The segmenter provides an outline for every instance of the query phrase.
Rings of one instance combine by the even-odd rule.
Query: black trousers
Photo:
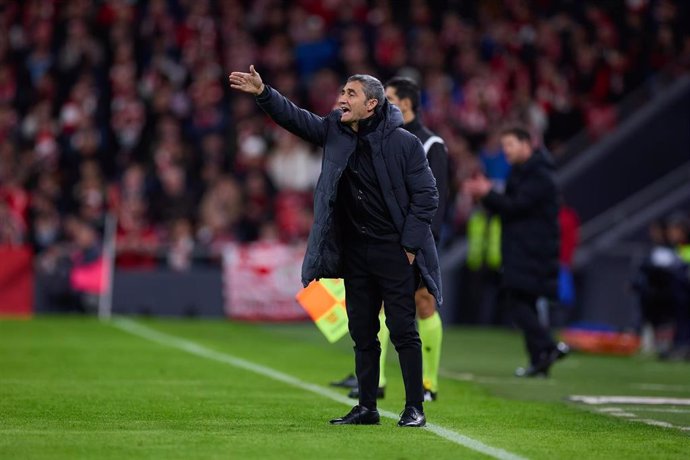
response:
[[[398,243],[367,240],[351,240],[345,245],[344,260],[344,277],[350,334],[355,344],[355,369],[358,381],[361,405],[371,408],[376,407],[376,394],[379,378],[379,363],[381,348],[377,336],[379,329],[379,313],[383,302],[391,340],[398,353],[406,394],[406,405],[422,408],[423,396],[421,343],[416,326],[416,309],[414,295],[419,283],[419,275],[415,265],[410,265],[404,250]]]
[[[538,297],[523,291],[511,289],[505,289],[503,293],[505,305],[513,322],[522,330],[524,337],[526,347],[530,360],[530,364],[536,364],[544,354],[551,351],[556,348],[556,344],[552,338],[549,330],[539,320],[536,304]]]

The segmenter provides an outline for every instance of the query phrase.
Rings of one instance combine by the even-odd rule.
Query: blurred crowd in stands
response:
[[[463,234],[472,203],[457,193],[462,180],[482,167],[498,183],[508,174],[496,134],[503,123],[518,120],[527,124],[555,155],[570,136],[585,128],[597,137],[615,125],[615,104],[636,87],[662,75],[675,75],[690,68],[690,25],[682,22],[684,2],[668,0],[584,1],[535,0],[531,1],[255,0],[60,0],[0,1],[0,244],[30,244],[48,268],[67,248],[87,257],[100,238],[106,212],[117,216],[118,266],[143,268],[163,265],[182,270],[195,263],[196,254],[214,254],[223,241],[304,241],[311,225],[311,192],[320,171],[320,151],[272,125],[248,96],[229,93],[226,74],[255,64],[265,81],[299,104],[319,114],[328,113],[347,74],[368,73],[385,80],[400,73],[420,80],[423,90],[423,120],[445,139],[454,170],[453,200],[446,237]]]

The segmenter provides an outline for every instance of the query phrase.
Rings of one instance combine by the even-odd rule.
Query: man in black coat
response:
[[[395,77],[385,82],[385,94],[388,101],[400,109],[404,123],[403,128],[415,135],[421,141],[439,193],[439,205],[431,224],[432,232],[437,248],[440,242],[442,228],[449,194],[448,185],[449,179],[448,156],[444,141],[423,125],[418,114],[420,102],[420,89],[415,81],[406,77]],[[439,313],[437,312],[435,298],[424,285],[420,285],[415,294],[415,301],[417,309],[419,334],[422,344],[424,397],[424,401],[436,401],[438,393],[438,386],[443,327]],[[380,368],[377,397],[382,399],[385,395],[385,365],[389,339],[389,332],[384,324],[379,331],[378,338],[381,345]],[[356,379],[351,374],[342,380],[331,384],[335,386],[353,388],[348,397],[359,398]],[[383,312],[380,318],[385,319]]]
[[[440,243],[442,226],[444,219],[449,196],[449,173],[447,149],[443,140],[422,124],[419,114],[420,98],[420,90],[418,85],[414,80],[404,77],[394,77],[386,82],[385,86],[387,100],[401,110],[404,122],[403,128],[415,135],[422,143],[429,165],[434,176],[439,194],[439,205],[431,224],[431,228],[437,248]],[[436,308],[435,299],[424,286],[420,286],[415,295],[418,318],[418,327],[422,344],[425,401],[436,400],[438,389],[438,378],[440,362],[442,339],[442,322]]]
[[[515,322],[523,331],[530,362],[527,369],[519,368],[515,374],[519,376],[546,376],[552,364],[567,354],[568,350],[565,344],[554,342],[546,325],[540,322],[536,303],[557,298],[559,261],[558,193],[552,172],[553,164],[545,152],[533,149],[530,134],[524,129],[518,127],[504,130],[501,135],[501,142],[508,161],[512,166],[504,195],[492,190],[492,184],[485,176],[479,176],[467,181],[464,190],[482,202],[486,208],[500,216],[502,223],[502,258],[503,262],[502,285],[504,298],[508,304]]]
[[[252,65],[249,73],[233,72],[229,77],[231,87],[255,95],[259,105],[276,123],[309,142],[323,147],[324,154],[321,173],[314,194],[314,220],[302,269],[303,284],[322,278],[344,278],[350,333],[355,345],[355,364],[360,394],[359,403],[345,416],[330,421],[334,424],[378,424],[380,418],[376,406],[380,348],[378,340],[380,305],[384,303],[391,338],[398,352],[406,391],[406,405],[398,425],[415,427],[424,426],[421,345],[415,325],[415,291],[422,281],[438,301],[442,303],[438,258],[430,226],[438,204],[438,192],[420,141],[402,128],[402,117],[399,110],[387,102],[381,82],[368,75],[352,75],[340,93],[338,108],[324,118],[298,107],[263,82]]]

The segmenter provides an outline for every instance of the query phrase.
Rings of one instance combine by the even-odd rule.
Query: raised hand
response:
[[[254,65],[250,65],[250,73],[238,72],[232,72],[229,76],[229,80],[231,88],[255,95],[258,95],[262,93],[264,89],[264,85],[258,72],[255,71]]]
[[[483,175],[478,175],[478,176],[466,179],[463,185],[463,192],[475,198],[482,198],[490,192],[492,188],[492,184],[490,180]]]

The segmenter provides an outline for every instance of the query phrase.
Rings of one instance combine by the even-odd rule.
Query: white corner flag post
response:
[[[98,310],[98,316],[100,320],[108,320],[111,318],[115,262],[116,234],[117,217],[111,213],[107,213],[105,219],[103,243],[103,255],[102,284],[104,287],[103,291],[99,297]]]

